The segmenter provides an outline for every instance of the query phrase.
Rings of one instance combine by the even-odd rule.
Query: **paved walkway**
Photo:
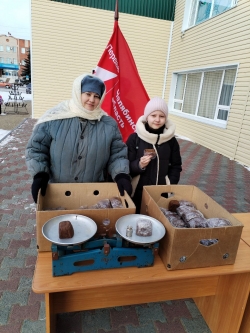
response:
[[[18,113],[13,112],[13,107],[11,106],[7,106],[9,107],[2,106],[2,112],[4,112],[7,114],[4,116],[0,116],[0,129],[3,130],[12,130],[18,126],[25,118],[31,117],[32,109],[32,101],[29,100],[24,102],[26,106],[18,110]],[[1,91],[0,94],[1,96]]]
[[[25,147],[35,122],[32,118],[27,118],[4,139],[0,143],[0,333],[45,333],[45,319],[44,296],[33,293],[31,289],[32,280],[37,253],[36,246],[36,232],[35,205],[30,194],[31,178],[26,169],[24,154]],[[183,333],[209,333],[210,331],[194,303],[192,299],[182,300],[94,310],[67,314],[58,315],[57,333]],[[250,172],[243,166],[190,141],[179,139],[183,161],[183,170],[180,184],[186,184],[195,185],[212,197],[230,212],[250,212]]]

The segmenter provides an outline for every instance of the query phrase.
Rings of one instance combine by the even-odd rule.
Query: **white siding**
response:
[[[90,73],[96,66],[113,32],[114,20],[114,12],[72,5],[45,0],[32,0],[32,67],[34,99],[33,106],[33,117],[38,118],[49,108],[61,101],[70,98],[73,80],[82,73]],[[119,13],[119,26],[132,52],[142,81],[150,97],[163,94],[164,76],[171,22]]]
[[[183,70],[199,68],[205,68],[222,65],[239,64],[233,98],[226,129],[224,129],[179,117],[179,116],[170,115],[177,125],[177,133],[187,137],[200,144],[239,162],[249,166],[250,162],[249,148],[246,143],[249,142],[250,120],[249,93],[250,71],[250,27],[249,23],[250,11],[250,4],[248,0],[239,0],[237,6],[190,29],[186,30],[184,34],[181,31],[185,4],[185,0],[177,0],[175,18],[172,41],[165,97],[170,99],[170,86],[173,72]]]

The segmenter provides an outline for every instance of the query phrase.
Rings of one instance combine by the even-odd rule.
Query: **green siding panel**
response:
[[[120,0],[118,2],[119,12],[124,13],[154,18],[158,19],[174,21],[174,16],[176,0]],[[116,0],[50,0],[52,1],[82,6],[89,7],[106,10],[115,11]]]

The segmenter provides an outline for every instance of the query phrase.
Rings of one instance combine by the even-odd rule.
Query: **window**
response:
[[[235,66],[231,67],[227,67],[218,69],[202,70],[185,73],[178,73],[174,74],[174,97],[172,103],[173,107],[173,111],[178,111],[178,114],[189,115],[188,118],[203,121],[209,120],[210,123],[225,123],[227,120],[232,98],[237,68]]]
[[[10,46],[6,46],[6,51],[9,52],[10,52]]]
[[[25,48],[21,48],[21,53],[24,54],[25,54]]]
[[[0,63],[4,63],[4,58],[2,57],[0,57]]]
[[[184,30],[191,27],[203,22],[204,21],[208,19],[218,15],[235,6],[237,2],[237,0],[210,0],[206,1],[194,0],[186,0],[184,17],[182,30]]]
[[[8,64],[11,64],[11,58],[8,58],[6,59]]]
[[[17,59],[15,58],[13,58],[13,64],[17,64]]]
[[[26,64],[25,60],[22,60],[21,63],[21,65],[25,65]]]
[[[7,70],[3,69],[3,75],[6,76],[17,76],[17,71],[11,70]]]
[[[4,49],[3,45],[0,45],[0,51],[4,51]]]

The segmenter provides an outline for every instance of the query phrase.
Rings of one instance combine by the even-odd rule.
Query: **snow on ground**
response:
[[[22,93],[21,96],[24,97],[24,101],[27,100],[32,100],[32,96],[34,95],[30,94],[26,94],[26,88],[24,87],[20,87],[18,91]],[[0,90],[0,94],[2,97],[5,103],[6,101],[7,103],[9,96],[9,92],[13,89],[6,89],[3,91],[4,90]]]
[[[194,141],[187,137],[176,134],[177,135],[175,135],[177,139],[179,138],[184,140],[194,142]]]
[[[7,130],[4,130],[0,129],[0,142],[6,135],[7,137],[8,132],[9,133],[11,132]],[[1,124],[1,120],[0,122]]]

